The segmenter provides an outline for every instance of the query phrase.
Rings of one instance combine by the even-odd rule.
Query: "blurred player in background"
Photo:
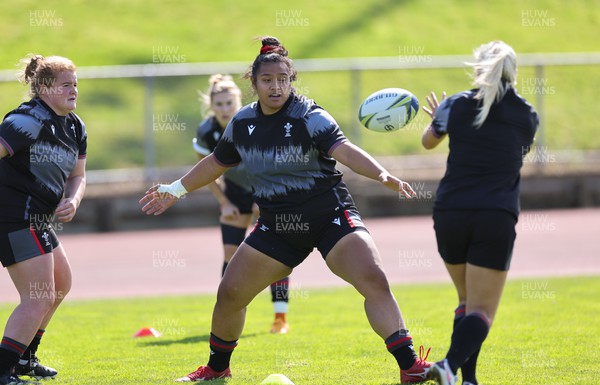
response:
[[[220,218],[224,257],[222,275],[224,275],[227,266],[235,252],[246,236],[246,231],[253,222],[253,214],[258,212],[258,208],[252,198],[252,188],[246,175],[244,164],[228,169],[220,180],[209,183],[208,187],[219,203],[221,212]],[[241,91],[230,76],[216,74],[209,78],[209,87],[206,94],[201,94],[201,98],[210,115],[199,125],[196,138],[193,139],[193,147],[197,154],[198,161],[212,153],[229,122],[242,106],[242,98]],[[289,289],[289,276],[270,285],[275,317],[270,333],[286,334],[289,329],[286,317],[288,311]]]
[[[56,377],[57,371],[39,363],[36,353],[44,332],[57,308],[71,288],[71,270],[65,251],[57,238],[55,227],[72,220],[84,195],[87,134],[82,120],[74,113],[78,96],[76,66],[65,57],[36,55],[25,59],[21,80],[30,85],[31,100],[8,113],[0,125],[0,260],[8,272],[20,296],[20,302],[8,319],[0,345],[0,385],[25,383],[17,377],[25,375],[39,379]]]
[[[480,349],[488,333],[499,305],[511,259],[516,236],[515,229],[520,209],[519,200],[520,172],[524,157],[530,149],[538,124],[538,117],[532,106],[515,91],[517,70],[516,55],[511,47],[499,40],[480,46],[475,52],[476,62],[471,64],[474,69],[474,89],[446,98],[444,93],[440,104],[434,94],[427,98],[430,109],[423,108],[433,119],[422,135],[422,145],[428,149],[435,148],[447,135],[449,139],[449,152],[446,173],[439,185],[434,206],[433,217],[438,249],[457,290],[459,305],[455,311],[454,326],[450,348],[444,360],[437,363],[431,369],[432,376],[442,385],[455,385],[457,370],[461,368],[463,385],[477,385],[476,364]]]
[[[413,343],[382,267],[378,251],[360,216],[336,166],[337,160],[359,174],[379,182],[387,188],[411,198],[416,194],[409,184],[393,176],[368,154],[348,141],[333,118],[312,100],[295,94],[292,83],[296,78],[296,72],[286,50],[275,37],[264,37],[260,51],[246,75],[258,97],[258,101],[244,107],[233,118],[213,153],[202,160],[181,179],[171,184],[151,187],[140,201],[147,215],[160,215],[188,191],[199,188],[215,180],[230,167],[244,164],[253,189],[254,199],[260,208],[260,216],[253,230],[236,251],[220,284],[213,314],[210,338],[210,356],[208,364],[177,380],[181,382],[203,381],[231,377],[230,358],[242,333],[247,306],[257,294],[272,282],[289,275],[316,246],[331,271],[354,286],[364,298],[365,312],[372,328],[385,342],[387,348],[399,365],[401,382],[423,382],[427,377],[430,363],[418,357],[413,347]]]

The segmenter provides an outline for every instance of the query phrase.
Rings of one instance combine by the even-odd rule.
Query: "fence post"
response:
[[[144,110],[145,132],[145,147],[144,151],[145,155],[145,173],[144,177],[147,182],[155,181],[156,177],[155,143],[153,125],[154,117],[153,108],[154,76],[146,76],[144,79]]]
[[[538,167],[541,168],[545,163],[544,159],[546,154],[546,150],[544,146],[544,115],[543,110],[544,90],[542,86],[544,84],[543,77],[544,69],[542,64],[537,64],[535,68],[535,77],[536,103],[539,120],[539,126],[536,134],[535,157]]]
[[[361,70],[356,68],[351,70],[351,115],[350,113],[351,119],[350,130],[352,137],[352,142],[360,147],[362,144],[362,137],[357,116],[359,107],[361,102]]]

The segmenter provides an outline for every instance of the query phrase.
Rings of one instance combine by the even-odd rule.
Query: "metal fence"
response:
[[[206,76],[216,73],[243,73],[248,67],[248,62],[210,62],[208,63],[159,63],[136,65],[125,65],[90,67],[79,67],[77,71],[79,79],[104,79],[135,78],[144,80],[145,171],[146,176],[151,179],[154,173],[156,163],[153,124],[154,109],[153,104],[155,78],[163,77],[192,76]],[[438,69],[463,68],[466,62],[472,61],[472,56],[462,55],[428,56],[427,60],[411,60],[407,57],[400,56],[386,57],[319,59],[304,59],[294,60],[295,68],[301,72],[347,71],[351,73],[351,109],[356,110],[361,103],[362,87],[361,75],[363,71],[409,69]],[[518,54],[519,67],[534,67],[536,79],[543,79],[545,66],[565,66],[596,65],[600,64],[600,52],[588,53],[554,53]],[[538,143],[544,143],[544,92],[536,94],[536,109],[542,118],[537,138]],[[11,82],[15,80],[15,71],[3,70],[0,74],[0,82]],[[351,130],[358,131],[358,122],[353,120]]]

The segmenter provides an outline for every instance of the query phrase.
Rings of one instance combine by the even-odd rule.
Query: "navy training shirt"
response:
[[[0,220],[4,222],[30,220],[30,214],[52,214],[63,195],[66,181],[75,167],[78,160],[86,157],[87,147],[87,135],[85,126],[80,118],[72,112],[65,116],[59,116],[40,99],[34,98],[8,113],[0,125],[0,141],[10,154],[0,160]]]
[[[308,213],[332,210],[354,204],[342,179],[342,173],[335,168],[337,162],[331,156],[332,151],[347,140],[334,119],[311,99],[292,94],[281,109],[273,115],[263,115],[258,101],[244,107],[233,117],[214,151],[215,160],[226,166],[234,166],[241,163],[245,165],[247,174],[253,190],[254,199],[262,213],[300,210]]]
[[[492,105],[488,115],[481,127],[475,128],[473,123],[478,112],[478,100],[474,99],[477,90],[466,91],[454,95],[443,101],[439,106],[432,122],[433,131],[438,136],[449,134],[449,152],[446,172],[439,185],[434,205],[435,210],[492,209],[505,210],[518,217],[520,206],[519,200],[520,172],[524,157],[530,150],[539,122],[538,116],[531,105],[516,92],[513,87],[510,87],[501,101]]]

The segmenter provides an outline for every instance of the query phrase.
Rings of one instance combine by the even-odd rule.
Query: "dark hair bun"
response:
[[[276,37],[269,36],[261,37],[262,46],[260,50],[261,55],[267,54],[274,53],[278,54],[282,56],[288,56],[288,51],[284,48]]]

